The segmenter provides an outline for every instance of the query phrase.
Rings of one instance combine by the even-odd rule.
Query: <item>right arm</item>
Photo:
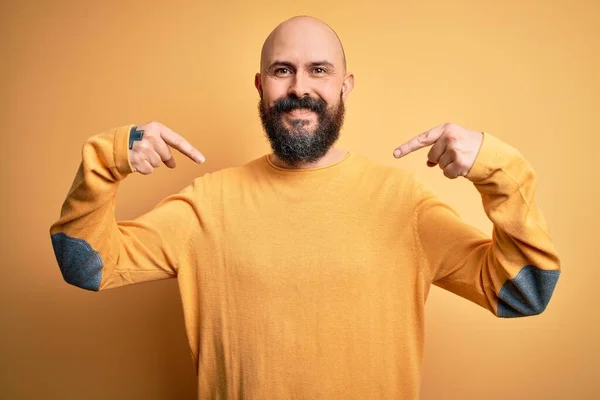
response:
[[[133,143],[133,148],[129,148],[130,131],[133,126],[125,126],[91,137],[83,146],[82,161],[72,186],[62,207],[60,219],[51,226],[50,231],[54,252],[63,277],[70,284],[93,291],[171,277],[177,274],[179,253],[197,219],[195,208],[193,185],[164,199],[151,211],[134,220],[117,222],[114,215],[116,193],[119,183],[132,172],[148,174],[162,163],[172,168],[176,166],[168,147],[172,146],[197,162],[204,162],[204,157],[183,138],[161,124],[151,123],[139,127],[146,132],[142,139]]]

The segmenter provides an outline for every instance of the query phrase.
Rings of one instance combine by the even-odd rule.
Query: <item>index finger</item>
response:
[[[198,150],[194,147],[185,139],[182,136],[168,128],[163,126],[160,133],[161,138],[170,146],[174,148],[194,161],[198,163],[203,163],[205,159],[204,155]]]
[[[410,153],[433,144],[440,138],[443,132],[444,125],[440,125],[422,133],[401,145],[397,147],[394,151],[394,155],[396,158],[400,158]]]

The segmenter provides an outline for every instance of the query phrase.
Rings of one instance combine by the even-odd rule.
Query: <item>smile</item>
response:
[[[305,108],[301,108],[299,109],[295,109],[287,112],[285,113],[292,117],[297,118],[305,117],[313,113],[314,112],[310,110]]]

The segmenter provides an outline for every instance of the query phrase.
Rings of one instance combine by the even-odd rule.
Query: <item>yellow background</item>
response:
[[[342,38],[357,85],[349,99],[346,122],[340,144],[386,164],[408,167],[430,183],[470,223],[489,233],[491,226],[484,215],[477,193],[466,180],[447,181],[439,170],[425,167],[426,150],[397,161],[391,155],[396,146],[427,128],[449,121],[492,133],[521,150],[539,174],[538,198],[562,258],[563,273],[547,311],[539,317],[502,321],[475,305],[434,287],[429,298],[422,399],[593,399],[600,393],[598,271],[598,129],[600,78],[600,1],[491,1],[469,0],[316,2],[312,1],[162,1],[99,1],[3,1],[0,7],[1,139],[2,185],[0,397],[7,399],[183,399],[194,397],[196,382],[184,332],[182,313],[174,279],[93,294],[64,284],[51,249],[48,227],[54,222],[79,164],[81,146],[88,136],[116,126],[159,120],[184,135],[206,155],[207,163],[200,167],[179,156],[175,172],[163,167],[151,176],[132,175],[119,189],[118,218],[134,218],[202,173],[246,162],[269,151],[256,111],[258,96],[253,86],[262,42],[276,24],[296,14],[309,14],[327,21]]]

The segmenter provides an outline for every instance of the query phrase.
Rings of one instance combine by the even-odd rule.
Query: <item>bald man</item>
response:
[[[422,363],[425,302],[432,283],[480,305],[499,317],[519,317],[539,314],[546,308],[560,274],[559,261],[542,215],[535,202],[535,174],[519,152],[491,135],[445,123],[426,131],[393,150],[397,158],[428,146],[427,165],[440,167],[447,178],[466,177],[481,194],[484,209],[494,226],[492,238],[467,225],[411,172],[378,164],[356,153],[334,147],[343,123],[344,105],[354,85],[353,75],[347,71],[343,48],[336,34],[324,23],[311,17],[297,17],[280,24],[264,42],[259,72],[255,78],[261,120],[273,152],[238,167],[205,174],[180,192],[164,199],[154,209],[132,221],[115,221],[114,200],[119,183],[132,172],[148,174],[161,165],[176,167],[171,148],[202,164],[206,158],[180,135],[158,122],[120,127],[91,137],[84,146],[82,163],[63,206],[60,219],[51,227],[51,238],[60,270],[68,283],[94,291],[176,276],[179,284],[189,342],[197,370],[199,399],[418,399]]]

